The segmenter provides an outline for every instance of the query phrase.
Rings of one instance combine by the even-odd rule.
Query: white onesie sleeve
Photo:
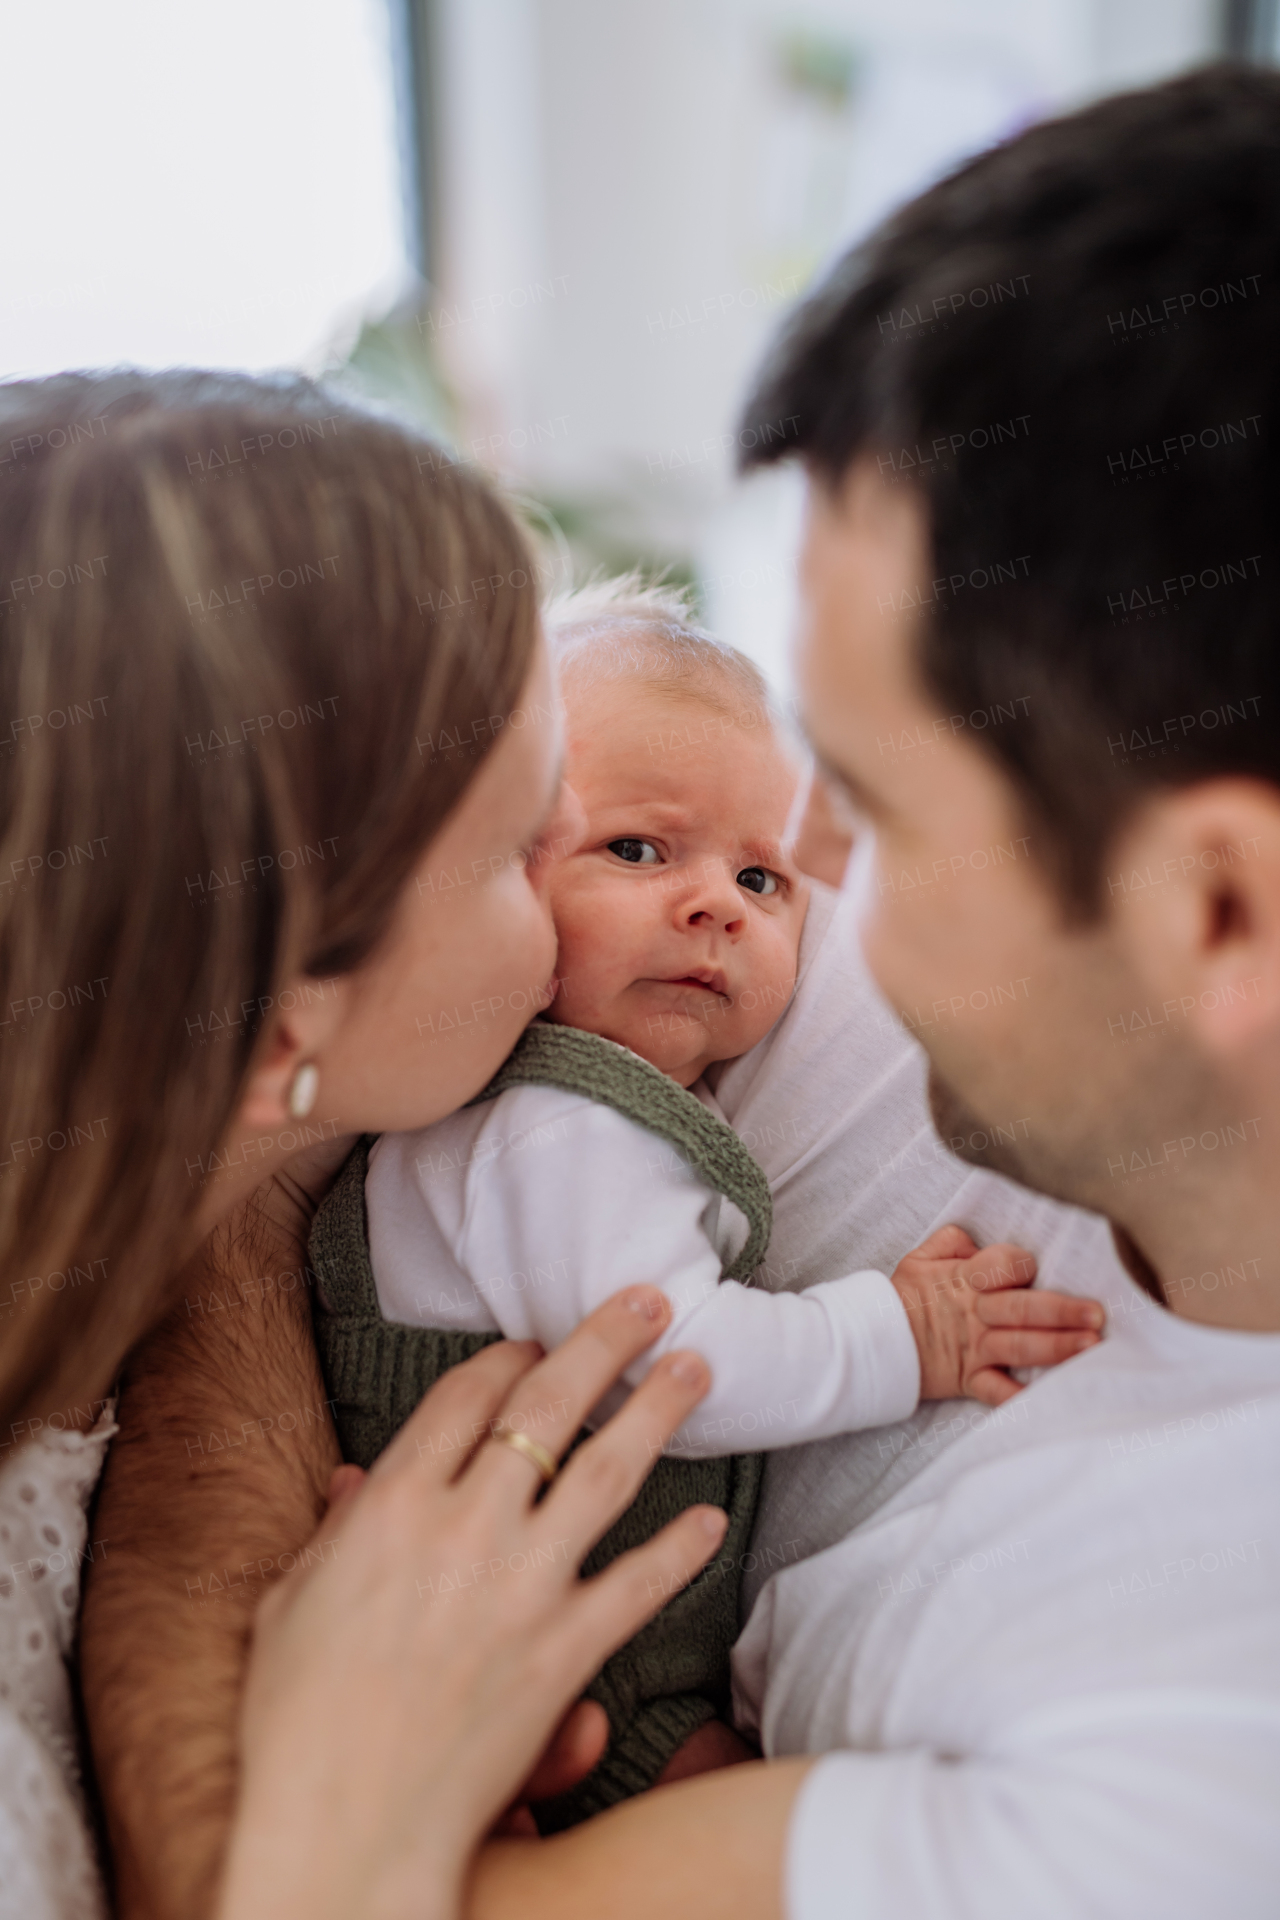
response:
[[[554,1348],[599,1304],[625,1286],[643,1281],[663,1288],[675,1308],[669,1327],[592,1412],[594,1425],[610,1415],[662,1354],[679,1347],[701,1352],[713,1372],[713,1386],[668,1449],[691,1458],[773,1448],[902,1419],[914,1411],[919,1391],[918,1355],[903,1306],[890,1282],[878,1272],[860,1272],[794,1294],[772,1293],[719,1279],[726,1243],[719,1199],[664,1142],[604,1105],[552,1088],[511,1089],[484,1108],[485,1151],[451,1151],[450,1120],[404,1141],[372,1164],[367,1191],[374,1270],[384,1311],[399,1318],[383,1284],[383,1270],[399,1275],[394,1292],[407,1295],[414,1254],[446,1245],[477,1299],[475,1323]]]

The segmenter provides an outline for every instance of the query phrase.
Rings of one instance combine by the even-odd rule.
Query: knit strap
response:
[[[688,1091],[627,1048],[592,1033],[538,1020],[531,1024],[490,1083],[469,1105],[492,1099],[513,1086],[550,1085],[608,1106],[669,1144],[707,1185],[730,1201],[748,1219],[749,1235],[737,1257],[723,1267],[722,1278],[747,1280],[765,1257],[772,1229],[772,1197],[765,1175],[736,1133]]]
[[[319,1208],[309,1236],[309,1261],[321,1288],[317,1304],[326,1323],[351,1322],[383,1324],[369,1250],[365,1188],[370,1151],[378,1136],[370,1134],[360,1136]]]

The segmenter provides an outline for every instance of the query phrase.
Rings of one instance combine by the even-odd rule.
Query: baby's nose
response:
[[[714,927],[731,936],[736,936],[743,928],[745,916],[731,916],[704,909],[691,912],[687,917],[687,924],[691,927],[702,926],[708,928]]]
[[[740,892],[732,875],[708,861],[691,897],[682,903],[681,916],[687,926],[717,926],[732,935],[740,931],[745,922],[745,909]]]

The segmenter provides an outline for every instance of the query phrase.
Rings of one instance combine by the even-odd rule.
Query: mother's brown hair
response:
[[[478,477],[398,427],[357,413],[306,382],[184,374],[77,376],[0,388],[0,732],[4,817],[0,855],[0,1447],[36,1415],[71,1425],[83,1400],[105,1391],[129,1345],[156,1319],[212,1153],[234,1112],[255,1043],[286,980],[353,970],[376,946],[413,866],[518,701],[537,630],[531,561],[510,515]],[[475,742],[468,751],[438,752],[442,734]]]

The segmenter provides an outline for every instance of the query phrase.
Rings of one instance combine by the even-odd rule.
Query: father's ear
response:
[[[1171,1019],[1185,1018],[1188,1034],[1201,1052],[1225,1065],[1257,1056],[1269,1041],[1280,1047],[1280,788],[1249,778],[1222,778],[1160,793],[1140,808],[1109,855],[1103,884],[1112,923],[1135,972],[1150,990],[1152,1005]]]

